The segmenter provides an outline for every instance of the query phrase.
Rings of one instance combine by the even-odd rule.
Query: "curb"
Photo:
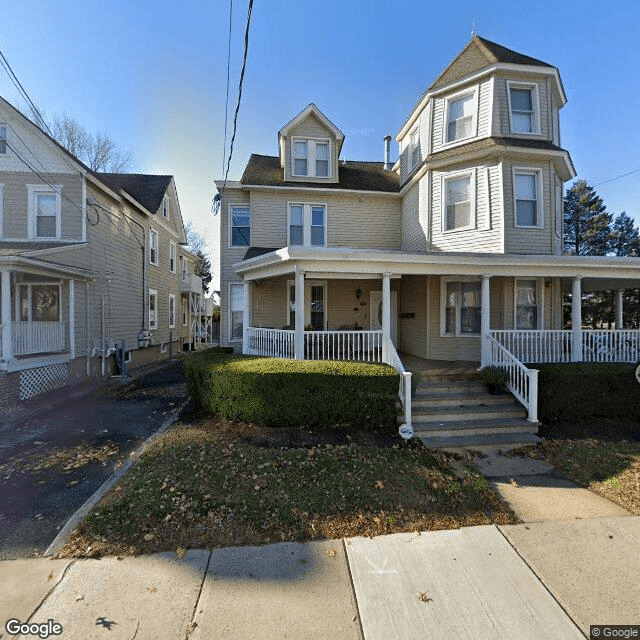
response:
[[[97,503],[126,473],[133,465],[146,451],[156,439],[162,435],[175,421],[188,402],[188,399],[172,411],[172,413],[154,433],[150,436],[136,449],[130,453],[127,459],[120,468],[115,471],[85,502],[70,518],[56,537],[43,554],[43,557],[51,557],[58,553],[66,544],[72,532],[88,514]]]

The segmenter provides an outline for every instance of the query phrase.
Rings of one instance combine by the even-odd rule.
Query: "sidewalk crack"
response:
[[[201,583],[192,614],[190,624],[185,634],[185,638],[188,638],[189,636],[195,628],[196,625],[195,620],[197,613],[198,607],[200,603],[202,593],[213,553],[213,549],[209,551],[209,554]]]
[[[77,562],[74,558],[65,568],[61,575],[59,579],[51,588],[45,595],[41,601],[37,606],[29,617],[26,622],[31,622],[31,621],[38,611],[53,592],[56,588],[64,579],[69,569]]]

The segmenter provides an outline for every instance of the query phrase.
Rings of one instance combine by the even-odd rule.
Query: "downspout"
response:
[[[103,378],[105,377],[106,361],[106,349],[104,331],[104,296],[101,296],[101,346],[102,344],[101,353],[101,374]]]
[[[90,362],[90,352],[89,319],[89,283],[87,280],[85,284],[86,304],[85,303],[86,311],[86,374],[89,378],[91,369]]]

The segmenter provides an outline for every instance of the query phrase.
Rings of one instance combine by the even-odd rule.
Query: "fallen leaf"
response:
[[[157,588],[154,586],[150,586],[152,587],[147,587],[147,589],[150,593],[154,593],[157,592]]]
[[[334,549],[332,548],[328,550],[326,552],[329,557],[334,557],[337,555],[337,551]]]
[[[80,601],[84,599],[84,595],[77,595],[76,597],[76,601]]]
[[[378,489],[383,489],[384,487],[383,481],[377,480],[375,484],[375,488]]]
[[[176,550],[176,554],[179,559],[182,559],[185,555],[187,550],[185,549],[187,548],[178,547]]]
[[[509,481],[512,486],[516,487],[520,487],[519,483],[513,478],[512,477]]]
[[[47,580],[50,581],[53,579],[54,575],[53,570],[49,575]]]
[[[144,538],[145,541],[149,541],[153,540],[155,536],[154,535],[153,533],[149,533],[145,535]]]
[[[432,598],[429,597],[427,593],[423,592],[420,592],[416,594],[418,598],[421,602],[427,603],[433,601]]]

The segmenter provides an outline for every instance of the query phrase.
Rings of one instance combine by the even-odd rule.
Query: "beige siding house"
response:
[[[173,177],[135,174],[109,174],[92,172],[4,100],[0,99],[0,329],[0,408],[45,391],[90,378],[104,377],[121,370],[122,361],[130,369],[164,359],[195,340],[195,320],[201,308],[202,281],[193,275],[196,257],[185,250],[184,228]]]
[[[221,200],[221,341],[247,353],[300,358],[350,358],[387,361],[401,368],[403,354],[430,360],[460,360],[505,366],[510,372],[510,387],[535,421],[535,374],[525,363],[572,360],[639,359],[640,336],[623,331],[622,295],[618,295],[617,331],[603,336],[581,331],[581,291],[640,286],[640,263],[634,258],[563,256],[562,185],[576,175],[569,153],[560,146],[559,111],[567,101],[557,68],[476,36],[422,96],[396,136],[400,155],[393,166],[385,138],[385,162],[356,162],[339,158],[345,135],[312,103],[279,131],[279,156],[252,155],[239,182],[217,182]],[[562,292],[572,291],[572,330],[562,330]]]

